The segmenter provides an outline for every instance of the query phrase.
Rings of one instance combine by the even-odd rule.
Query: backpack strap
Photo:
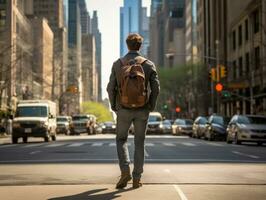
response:
[[[136,64],[137,63],[142,65],[145,61],[146,63],[147,59],[141,56],[139,56],[135,57]]]

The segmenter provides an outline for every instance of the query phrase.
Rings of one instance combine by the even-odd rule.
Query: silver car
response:
[[[228,126],[227,131],[227,143],[230,143],[235,142],[235,144],[240,144],[243,142],[255,142],[259,145],[261,145],[266,142],[266,117],[264,116],[250,115],[236,115],[234,116],[233,116]]]
[[[176,119],[173,125],[172,126],[172,134],[175,135],[179,135],[184,134],[190,136],[192,136],[192,132],[194,132],[192,130],[193,120],[189,119]]]
[[[206,128],[206,125],[208,121],[206,117],[200,116],[196,118],[193,124],[193,132],[192,137],[196,138],[200,138],[204,136]]]

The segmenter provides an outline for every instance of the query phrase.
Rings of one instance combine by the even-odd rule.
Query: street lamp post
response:
[[[218,83],[220,81],[219,78],[220,80],[219,67],[219,58],[220,60],[219,55],[219,40],[217,40],[215,41],[216,45],[216,75]],[[220,100],[218,92],[217,93],[217,97],[216,95],[217,99],[216,97],[217,103],[217,109],[216,111],[218,115],[220,112]]]

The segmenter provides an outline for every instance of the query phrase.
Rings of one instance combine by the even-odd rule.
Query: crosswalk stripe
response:
[[[102,146],[104,144],[100,142],[97,143],[94,143],[90,146]]]
[[[17,146],[19,144],[4,144],[6,145],[1,145],[0,148],[5,148]]]
[[[154,146],[154,144],[152,143],[146,143],[145,146]]]
[[[116,143],[109,143],[109,146],[116,146]]]
[[[53,147],[57,147],[65,145],[65,143],[53,143],[55,144],[51,144],[44,146],[49,148]]]
[[[224,145],[217,143],[206,142],[206,144],[213,146],[217,146],[221,147],[224,146]]]
[[[198,145],[191,143],[187,142],[183,142],[180,144],[187,146],[196,146]]]
[[[78,147],[84,145],[86,143],[73,143],[67,146],[68,147]]]
[[[38,143],[34,144],[29,144],[23,147],[25,148],[36,147],[44,145],[44,143]]]
[[[171,143],[163,143],[164,146],[177,146],[175,144]]]

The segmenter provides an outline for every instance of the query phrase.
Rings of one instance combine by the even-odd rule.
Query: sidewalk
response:
[[[132,189],[132,184],[129,184],[126,189],[120,190],[116,190],[114,185],[55,185],[31,186],[4,186],[0,187],[0,193],[1,199],[8,200],[17,200],[21,199],[32,200],[110,200],[114,199],[119,200],[176,200],[182,200],[175,189],[172,185],[145,185],[138,189]]]

